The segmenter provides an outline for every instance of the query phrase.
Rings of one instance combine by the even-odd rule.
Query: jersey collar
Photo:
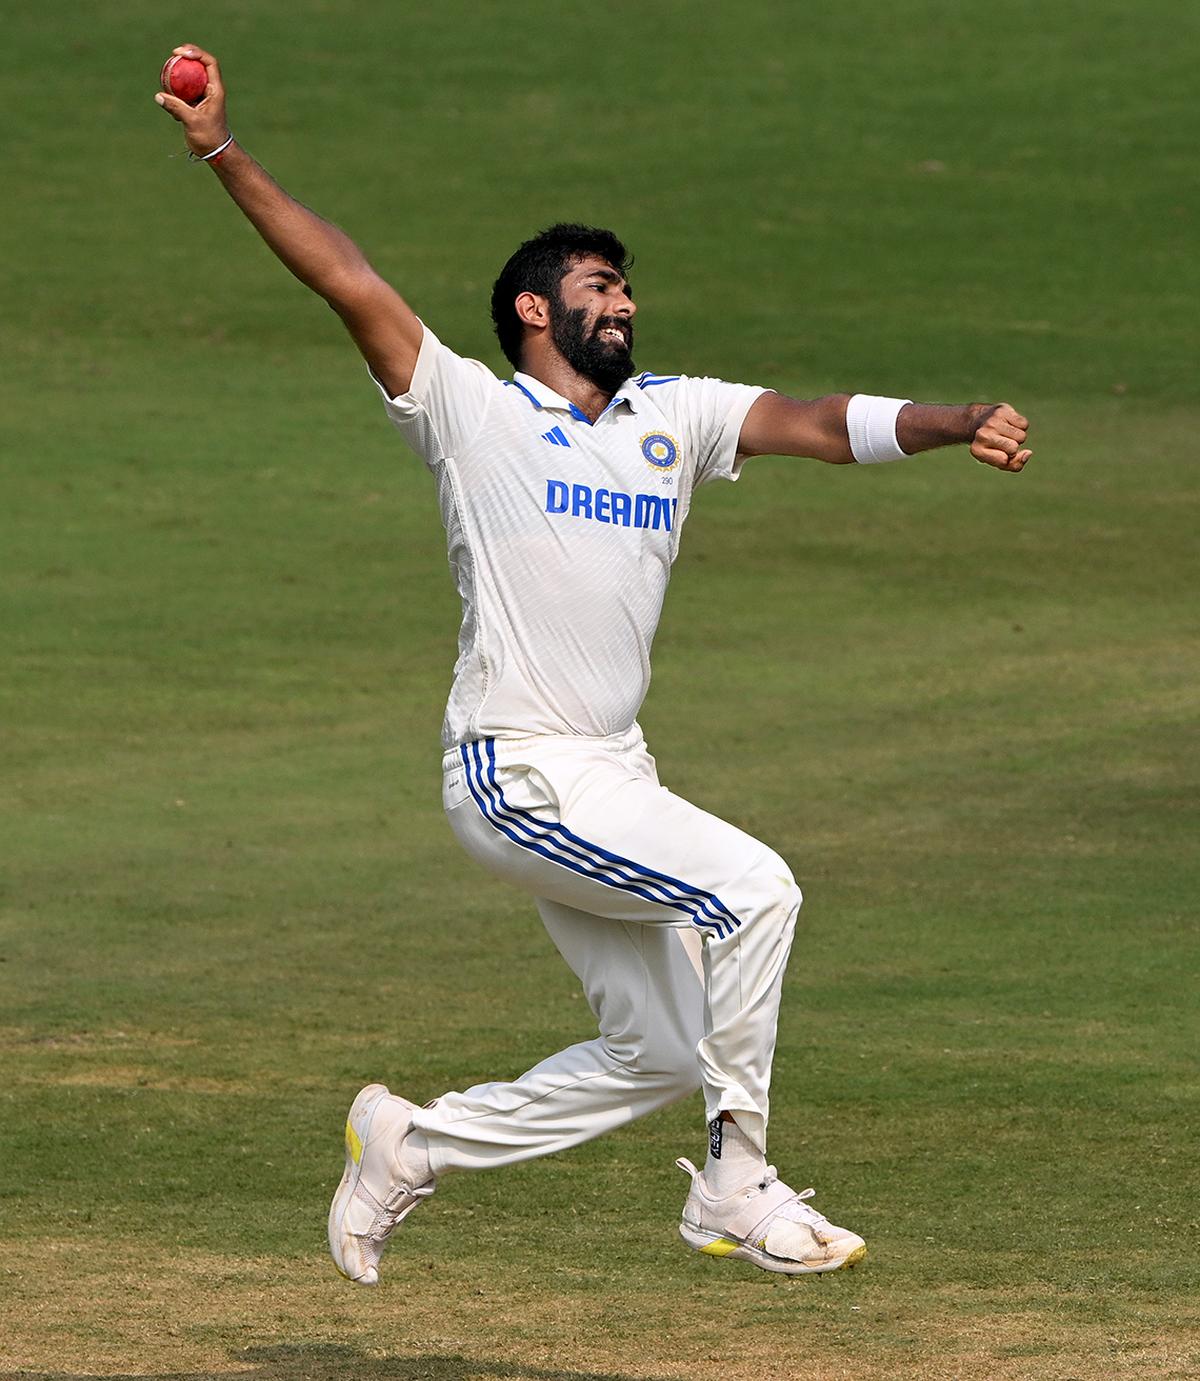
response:
[[[533,405],[539,409],[568,412],[577,420],[587,421],[586,415],[578,407],[532,376],[519,371],[514,373],[512,382],[528,397]],[[635,413],[639,411],[643,402],[643,397],[635,382],[639,376],[635,375],[626,381],[613,397],[602,416],[613,410],[620,403],[625,403]]]

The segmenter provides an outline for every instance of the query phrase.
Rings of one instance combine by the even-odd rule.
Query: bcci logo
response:
[[[678,462],[679,456],[677,443],[665,433],[651,433],[644,436],[641,441],[641,451],[644,458],[652,467],[661,472],[673,469]]]

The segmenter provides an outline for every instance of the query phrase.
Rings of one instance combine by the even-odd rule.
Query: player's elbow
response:
[[[817,448],[813,452],[814,457],[828,464],[845,465],[855,463],[846,422],[846,413],[851,394],[834,394],[816,400],[818,423],[818,437]]]
[[[366,263],[355,266],[347,266],[331,276],[321,284],[320,294],[330,306],[348,324],[366,319],[381,312],[388,297],[395,291]]]

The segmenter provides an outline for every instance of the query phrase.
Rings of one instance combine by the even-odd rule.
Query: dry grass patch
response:
[[[737,1381],[878,1381],[899,1376],[990,1381],[1097,1379],[1119,1374],[1150,1378],[1186,1377],[1200,1368],[1200,1330],[1139,1305],[1136,1321],[1120,1325],[1070,1321],[1048,1310],[1045,1292],[945,1288],[917,1294],[869,1269],[828,1279],[790,1282],[732,1271],[719,1263],[697,1262],[692,1273],[610,1291],[560,1291],[518,1265],[509,1281],[467,1266],[447,1281],[429,1261],[398,1262],[393,1279],[377,1291],[356,1290],[337,1279],[324,1261],[232,1257],[60,1241],[6,1244],[4,1304],[0,1306],[0,1381],[132,1376],[181,1381],[238,1375],[268,1381],[489,1381],[704,1381],[715,1374]]]

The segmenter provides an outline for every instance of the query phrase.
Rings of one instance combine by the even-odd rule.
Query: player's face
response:
[[[634,372],[633,349],[633,319],[636,309],[628,282],[608,263],[596,256],[588,256],[570,268],[560,282],[558,296],[550,301],[551,329],[554,343],[572,367],[607,392],[613,392]]]

